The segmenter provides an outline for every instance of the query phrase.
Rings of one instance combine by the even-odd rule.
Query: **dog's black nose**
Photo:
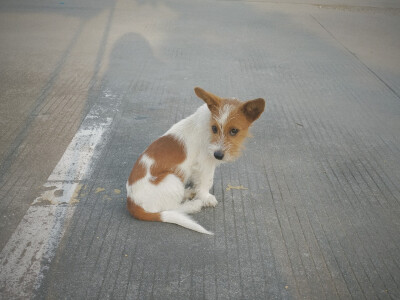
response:
[[[224,156],[224,153],[221,151],[218,151],[214,152],[214,157],[219,160],[222,160]]]

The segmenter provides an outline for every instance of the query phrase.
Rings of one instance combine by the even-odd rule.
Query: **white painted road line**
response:
[[[86,175],[90,174],[89,170],[91,166],[92,158],[95,153],[96,147],[100,144],[106,129],[110,127],[112,120],[111,118],[106,118],[103,120],[98,120],[98,116],[90,114],[86,118],[86,126],[83,124],[75,136],[66,150],[62,158],[57,165],[48,179],[48,181],[65,181],[69,180],[71,181],[84,179]]]
[[[92,172],[93,162],[98,158],[108,139],[113,119],[112,112],[95,105],[88,114],[60,160],[49,177],[47,182],[44,186],[45,190],[40,197],[36,198],[24,217],[0,254],[0,289],[14,298],[31,298],[33,290],[38,288],[55,254],[66,227],[74,212],[78,194],[82,186],[80,181],[89,177]]]

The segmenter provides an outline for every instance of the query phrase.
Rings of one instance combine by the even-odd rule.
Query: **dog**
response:
[[[243,143],[253,122],[258,119],[264,110],[265,104],[264,99],[260,98],[243,102],[233,98],[221,98],[196,86],[195,94],[205,102],[195,113],[173,125],[165,134],[153,142],[139,157],[134,165],[126,184],[127,194],[127,209],[133,217],[140,220],[173,223],[204,234],[213,234],[194,221],[187,215],[200,211],[202,207],[215,207],[218,203],[214,195],[209,193],[212,186],[215,168],[221,163],[234,161],[240,155]]]

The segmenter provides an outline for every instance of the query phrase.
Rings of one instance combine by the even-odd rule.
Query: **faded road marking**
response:
[[[44,186],[44,192],[35,200],[0,254],[0,291],[9,298],[29,298],[33,296],[33,291],[39,287],[48,269],[67,226],[75,210],[75,204],[79,202],[78,195],[82,188],[81,180],[89,177],[92,172],[93,162],[98,158],[108,139],[116,106],[110,109],[95,105],[86,117]]]

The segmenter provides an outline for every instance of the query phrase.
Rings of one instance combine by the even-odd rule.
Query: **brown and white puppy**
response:
[[[162,136],[151,144],[139,157],[133,168],[126,185],[127,191],[127,207],[131,215],[137,219],[149,221],[158,221],[172,223],[203,233],[212,234],[194,221],[187,214],[198,212],[204,206],[217,206],[217,200],[209,191],[212,186],[215,168],[222,162],[234,161],[240,154],[244,140],[248,135],[248,131],[253,122],[259,118],[265,107],[265,101],[260,98],[244,102],[234,99],[221,98],[197,87],[195,89],[195,94],[205,102],[195,113],[175,124]]]

